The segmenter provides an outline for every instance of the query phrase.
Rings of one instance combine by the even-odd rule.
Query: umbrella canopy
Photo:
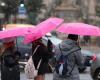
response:
[[[37,25],[37,27],[41,26],[45,26],[46,24],[50,22],[51,23],[56,24],[54,25],[58,26],[65,20],[61,18],[51,17],[42,22]]]
[[[96,26],[83,23],[65,23],[61,25],[57,30],[59,32],[70,34],[74,34],[86,36],[100,36],[100,28]]]
[[[57,26],[59,26],[64,20],[60,18],[54,18],[56,17],[52,18],[49,18],[46,20],[42,22],[35,27],[37,27],[33,32],[33,33],[26,35],[25,38],[24,43],[28,43],[33,41],[43,36],[47,33],[52,31],[53,30],[57,28]]]
[[[3,31],[0,31],[0,39],[3,39],[4,38],[16,37],[16,36],[24,36],[25,34],[28,34],[31,33],[35,29],[35,26],[32,25],[31,26],[25,24],[25,25],[23,25],[23,27],[20,27],[20,25],[18,26],[16,23],[17,27],[15,27],[15,23],[13,27],[10,23],[11,27],[10,26],[6,26]],[[21,26],[22,26],[22,25]]]

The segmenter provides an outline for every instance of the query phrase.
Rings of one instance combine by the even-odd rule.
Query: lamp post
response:
[[[6,4],[4,2],[0,1],[0,29],[1,31],[4,23],[4,17],[3,8],[7,7],[6,6]]]
[[[18,8],[18,18],[21,23],[25,23],[27,19],[27,14],[26,7],[24,3],[24,0],[21,0],[19,5]]]

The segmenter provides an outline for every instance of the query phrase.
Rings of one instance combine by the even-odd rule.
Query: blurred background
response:
[[[57,17],[62,18],[64,19],[66,23],[69,22],[81,22],[95,25],[99,27],[100,25],[100,0],[0,0],[0,29],[1,31],[4,26],[5,28],[7,24],[17,23],[24,24],[30,24],[35,25],[44,20],[45,20],[50,17],[53,16]],[[100,37],[86,36],[80,36],[79,43],[83,49],[88,50],[93,52],[91,53],[99,53],[100,51]],[[89,74],[90,73],[90,69],[89,68],[85,71],[85,75],[84,73],[80,74],[82,80],[92,80]],[[62,33],[59,33],[54,31],[53,30],[52,35],[57,37],[61,39],[65,39],[67,35]],[[21,45],[19,46],[25,48],[28,47],[28,49],[26,52],[24,48],[23,51],[21,52],[26,53],[28,50],[29,52],[29,50],[31,46],[30,44],[25,47],[25,45],[21,44],[23,42],[19,42],[23,39],[21,38],[18,39],[18,45],[19,43]],[[22,72],[21,77],[21,79],[24,80],[26,79],[23,79],[25,75]],[[47,75],[47,79],[45,80],[49,80],[49,77],[51,79],[49,75]],[[20,47],[19,49],[22,50]],[[56,40],[55,38],[54,42]],[[86,53],[88,53],[87,51]],[[26,55],[27,58],[27,54]],[[100,66],[99,67],[100,69]]]
[[[62,18],[66,21],[64,22],[82,22],[95,25],[99,26],[100,24],[100,0],[0,0],[0,29],[3,29],[1,28],[7,25],[5,24],[12,23],[21,23],[36,24],[46,19],[51,16],[55,16],[61,18]],[[87,43],[89,43],[93,45],[100,46],[100,41],[99,43],[100,38],[98,37],[92,37],[88,36],[84,37],[82,36],[81,38],[85,39]],[[64,34],[58,34],[60,35],[59,37],[63,38],[64,36]],[[84,44],[83,42],[85,41],[79,41]]]

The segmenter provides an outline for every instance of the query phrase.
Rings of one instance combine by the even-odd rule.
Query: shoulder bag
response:
[[[25,73],[27,78],[30,79],[34,79],[38,74],[38,70],[40,66],[42,59],[40,59],[40,62],[39,60],[37,68],[35,68],[34,63],[32,57],[31,55],[26,65],[25,66]],[[35,54],[39,46],[39,44],[35,49],[33,53],[33,56]]]

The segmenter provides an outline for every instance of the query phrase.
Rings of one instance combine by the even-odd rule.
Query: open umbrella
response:
[[[42,22],[37,25],[37,27],[44,26],[48,23],[52,23],[58,26],[65,20],[61,18],[51,17]]]
[[[49,18],[46,20],[40,23],[35,27],[37,27],[34,31],[33,29],[33,33],[26,35],[25,38],[24,43],[28,43],[33,41],[43,36],[47,33],[52,31],[53,30],[57,28],[57,26],[59,26],[64,20],[60,18],[52,17],[50,18]]]
[[[70,34],[75,34],[87,36],[100,36],[100,28],[96,26],[83,23],[64,23],[56,30],[59,32]]]
[[[35,26],[27,24],[7,24],[7,25],[3,27],[3,31],[0,31],[0,39],[3,39],[3,41],[7,41],[6,42],[12,39],[12,38],[15,39],[16,39],[16,45],[18,51],[18,49],[17,38],[14,37],[21,36],[25,36],[25,34],[28,34],[32,32],[35,28]]]
[[[4,27],[4,29],[2,31],[0,31],[0,39],[3,39],[3,38],[9,38],[10,37],[24,36],[25,34],[28,34],[31,33],[35,29],[35,26],[32,25],[30,26],[30,25],[23,24],[23,26],[21,25],[21,26],[20,25],[18,26],[18,24],[12,24],[13,25],[9,24],[9,26],[8,25],[6,27]],[[11,25],[11,26],[10,25]],[[17,26],[16,25],[17,25]]]

